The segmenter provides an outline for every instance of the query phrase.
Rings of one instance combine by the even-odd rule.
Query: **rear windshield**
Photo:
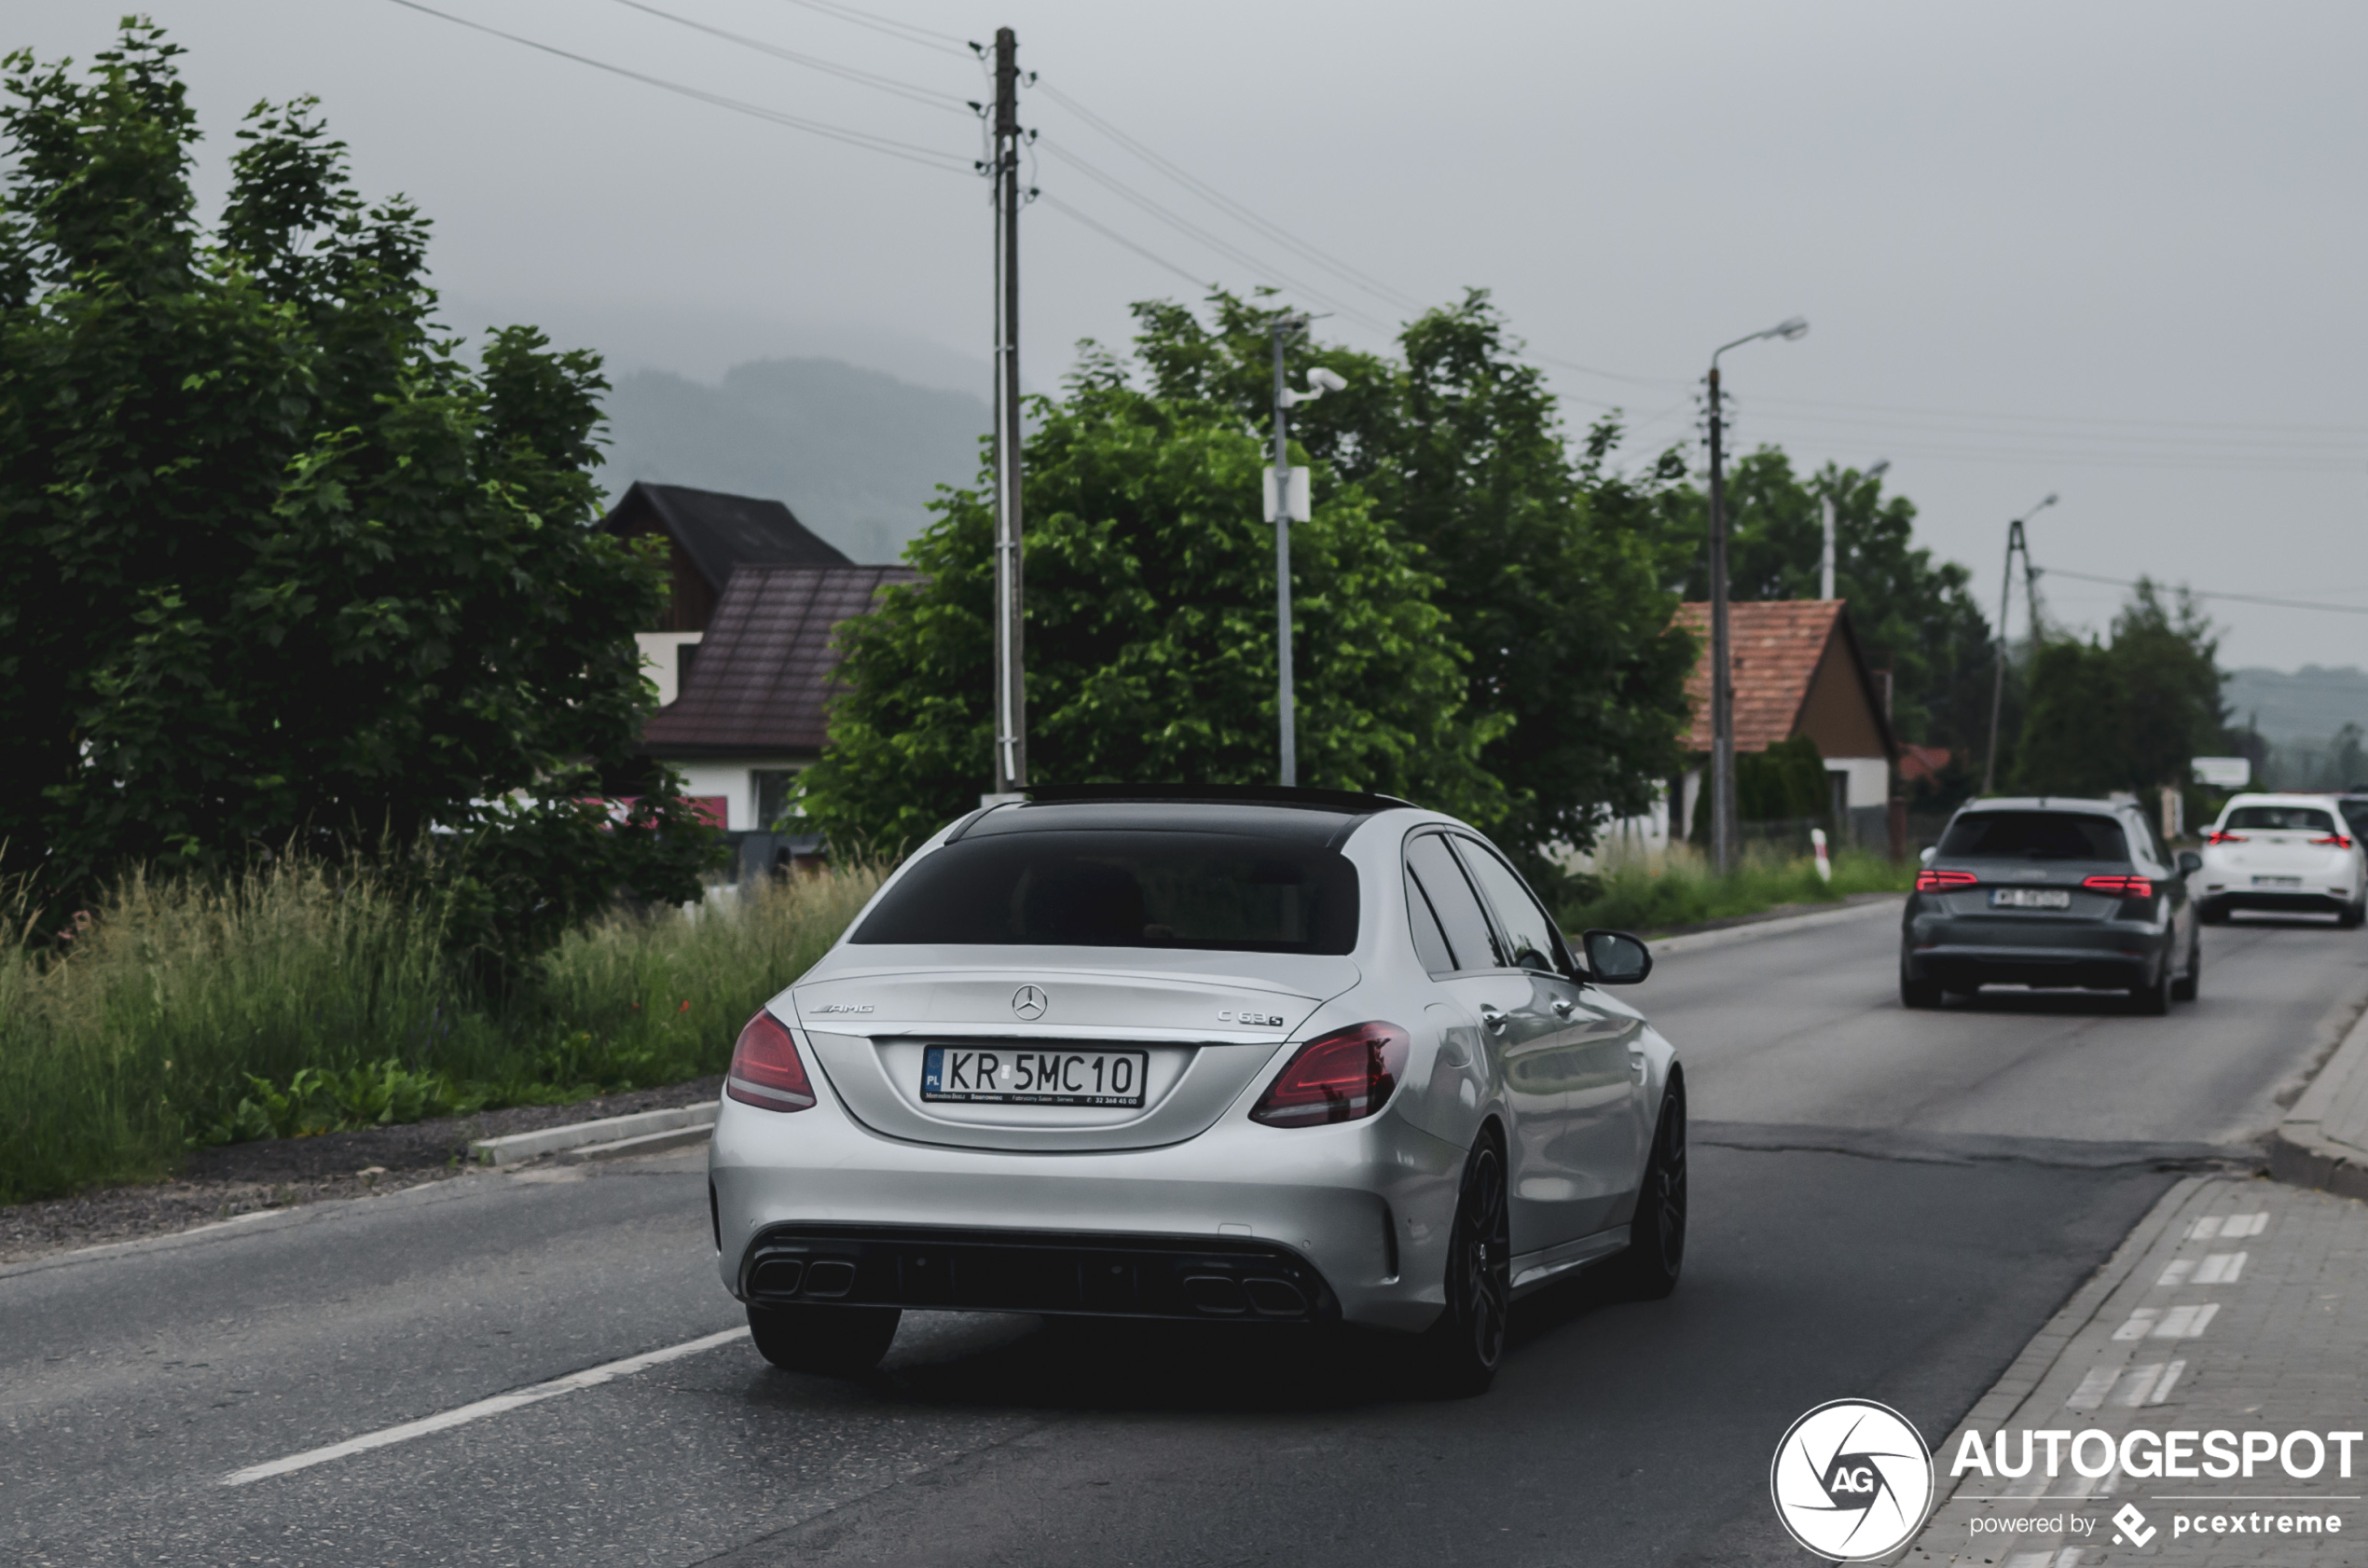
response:
[[[1951,823],[1939,848],[1939,855],[1954,858],[2008,858],[2044,860],[2124,860],[2128,856],[2122,828],[2110,818],[2084,813],[2032,811],[1963,813]]]
[[[2356,832],[2368,832],[2368,799],[2347,799],[2339,803],[2342,812]]]
[[[926,856],[910,869],[848,939],[855,943],[932,943],[987,946],[1038,944],[1343,955],[1353,950],[1358,919],[1358,888],[1354,866],[1334,850],[1250,837],[1182,832],[1039,831],[958,840]]]
[[[2229,813],[2223,831],[2294,831],[2325,834],[2336,832],[2333,816],[2323,808],[2297,805],[2256,805],[2238,807]]]

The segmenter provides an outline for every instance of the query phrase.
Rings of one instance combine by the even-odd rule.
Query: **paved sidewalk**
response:
[[[1934,1454],[1940,1506],[1902,1561],[1920,1568],[2086,1568],[2145,1561],[2182,1564],[2368,1564],[2368,1203],[2256,1177],[2195,1176],[2178,1183]],[[2005,1464],[2019,1469],[2026,1431],[2038,1459],[2023,1476],[1950,1473],[1972,1432],[1997,1471],[2003,1433]],[[2145,1476],[2166,1438],[2179,1446],[2197,1470],[2193,1479]],[[2234,1465],[2194,1450],[2222,1436]],[[2053,1479],[2045,1474],[2050,1432],[2060,1453]],[[2293,1433],[2314,1433],[2324,1461],[2310,1474],[2314,1444]],[[2103,1475],[2079,1475],[2073,1456]]]
[[[2280,1180],[2359,1198],[2368,1198],[2368,1013],[2364,1013],[2281,1123],[2272,1144],[2270,1174]]]

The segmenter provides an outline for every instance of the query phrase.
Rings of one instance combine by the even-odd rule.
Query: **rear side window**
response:
[[[1356,868],[1334,850],[1246,836],[1199,832],[1079,830],[1018,832],[955,841],[923,858],[894,886],[849,940],[856,944],[916,943],[988,946],[1035,944],[1346,955],[1355,947],[1359,908]]]
[[[1471,970],[1509,967],[1497,954],[1495,940],[1480,901],[1441,836],[1427,832],[1409,844],[1405,854],[1411,892],[1424,896],[1442,930],[1453,969]]]
[[[2257,805],[2238,807],[2229,813],[2223,831],[2289,831],[2328,834],[2337,832],[2333,816],[2328,811],[2317,807],[2279,805]]]
[[[1948,828],[1938,854],[1952,858],[2007,858],[2043,860],[2127,860],[2129,853],[2122,827],[2110,818],[2084,813],[2034,811],[1997,811],[1961,814]]]
[[[1420,885],[1410,869],[1405,875],[1406,891],[1411,928],[1417,955],[1426,971],[1435,974],[1452,972],[1456,966],[1439,920]]]
[[[1563,946],[1554,925],[1515,873],[1499,858],[1467,839],[1457,846],[1460,859],[1466,864],[1494,910],[1513,947],[1514,965],[1550,973],[1563,972],[1565,968]]]

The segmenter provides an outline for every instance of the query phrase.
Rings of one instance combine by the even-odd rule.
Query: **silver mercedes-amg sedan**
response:
[[[1464,823],[1388,797],[1310,790],[1049,788],[962,818],[912,854],[819,963],[750,1021],[737,1045],[709,1154],[711,1210],[723,1281],[746,1304],[756,1346],[777,1366],[844,1374],[877,1364],[905,1308],[1369,1327],[1405,1332],[1445,1386],[1477,1393],[1495,1372],[1512,1299],[1594,1264],[1628,1294],[1667,1295],[1682,1268],[1687,1208],[1685,1087],[1673,1047],[1605,987],[1643,981],[1652,960],[1632,935],[1587,931],[1580,959],[1508,860]]]

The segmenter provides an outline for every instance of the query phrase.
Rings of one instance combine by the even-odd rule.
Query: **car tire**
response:
[[[1901,1004],[1906,1009],[1934,1009],[1942,1005],[1943,990],[1937,980],[1911,978],[1907,959],[1904,954],[1901,960],[1899,986]]]
[[[2167,951],[2163,956],[2156,974],[2151,981],[2131,986],[2129,993],[2134,1011],[2145,1016],[2162,1016],[2168,1013],[2173,995],[2172,960]]]
[[[2171,997],[2174,1001],[2195,1001],[2198,997],[2201,970],[2200,934],[2191,938],[2185,973],[2172,983]]]
[[[2368,919],[2368,900],[2349,905],[2339,913],[2337,923],[2339,928],[2349,929],[2360,928]]]
[[[1660,1300],[1673,1293],[1682,1273],[1687,1217],[1687,1111],[1682,1078],[1674,1078],[1666,1092],[1639,1190],[1629,1246],[1609,1264],[1608,1272],[1620,1296],[1633,1300]]]
[[[2216,901],[2207,901],[2198,903],[2198,919],[2202,924],[2218,926],[2228,923],[2229,912],[2225,905]]]
[[[1432,1381],[1440,1393],[1452,1397],[1476,1396],[1489,1388],[1502,1357],[1509,1314],[1511,1258],[1506,1161],[1502,1143],[1493,1126],[1485,1131],[1468,1156],[1451,1231],[1445,1279],[1447,1305],[1439,1321],[1425,1333],[1421,1350]]]
[[[859,1377],[875,1369],[892,1342],[901,1319],[901,1308],[837,1307],[801,1304],[773,1307],[751,1304],[746,1309],[752,1339],[761,1355],[772,1365],[786,1370],[844,1378]]]

